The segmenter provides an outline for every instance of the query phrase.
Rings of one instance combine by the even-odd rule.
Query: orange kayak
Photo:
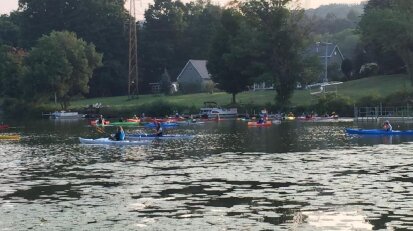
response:
[[[248,126],[253,126],[262,127],[271,126],[272,124],[272,122],[271,121],[267,121],[264,123],[259,123],[255,121],[250,121],[249,123],[248,121]]]

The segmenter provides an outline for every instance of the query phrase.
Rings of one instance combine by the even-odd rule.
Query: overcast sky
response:
[[[324,5],[334,3],[344,3],[348,4],[359,3],[363,0],[300,0],[302,7],[307,8],[315,8],[321,5]],[[0,14],[7,14],[11,11],[17,9],[18,4],[18,0],[0,0]],[[143,18],[143,13],[148,4],[152,2],[151,0],[138,0],[137,2],[136,0],[137,16],[139,18]],[[213,3],[220,3],[224,4],[229,0],[212,0]],[[184,2],[188,1],[189,0],[185,0]]]

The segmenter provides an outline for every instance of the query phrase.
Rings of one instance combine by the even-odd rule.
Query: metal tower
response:
[[[130,4],[129,33],[129,61],[128,84],[128,97],[130,98],[136,95],[137,97],[138,93],[138,68],[137,45],[137,40],[136,19],[136,15],[135,0],[130,0]]]

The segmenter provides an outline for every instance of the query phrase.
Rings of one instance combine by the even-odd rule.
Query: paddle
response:
[[[97,126],[95,126],[96,129],[99,133],[106,134],[108,133],[106,132],[101,128]]]
[[[110,134],[103,130],[104,129],[97,126],[95,126],[96,130],[97,131],[102,134],[105,134],[109,136],[109,139],[113,139],[114,138],[112,134]]]

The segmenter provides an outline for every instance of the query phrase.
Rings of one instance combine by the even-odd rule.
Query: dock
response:
[[[354,107],[354,117],[356,122],[365,122],[372,121],[380,123],[384,122],[386,119],[392,122],[403,123],[413,123],[413,107],[409,105],[404,106],[392,107],[384,107],[381,105],[374,107]]]

